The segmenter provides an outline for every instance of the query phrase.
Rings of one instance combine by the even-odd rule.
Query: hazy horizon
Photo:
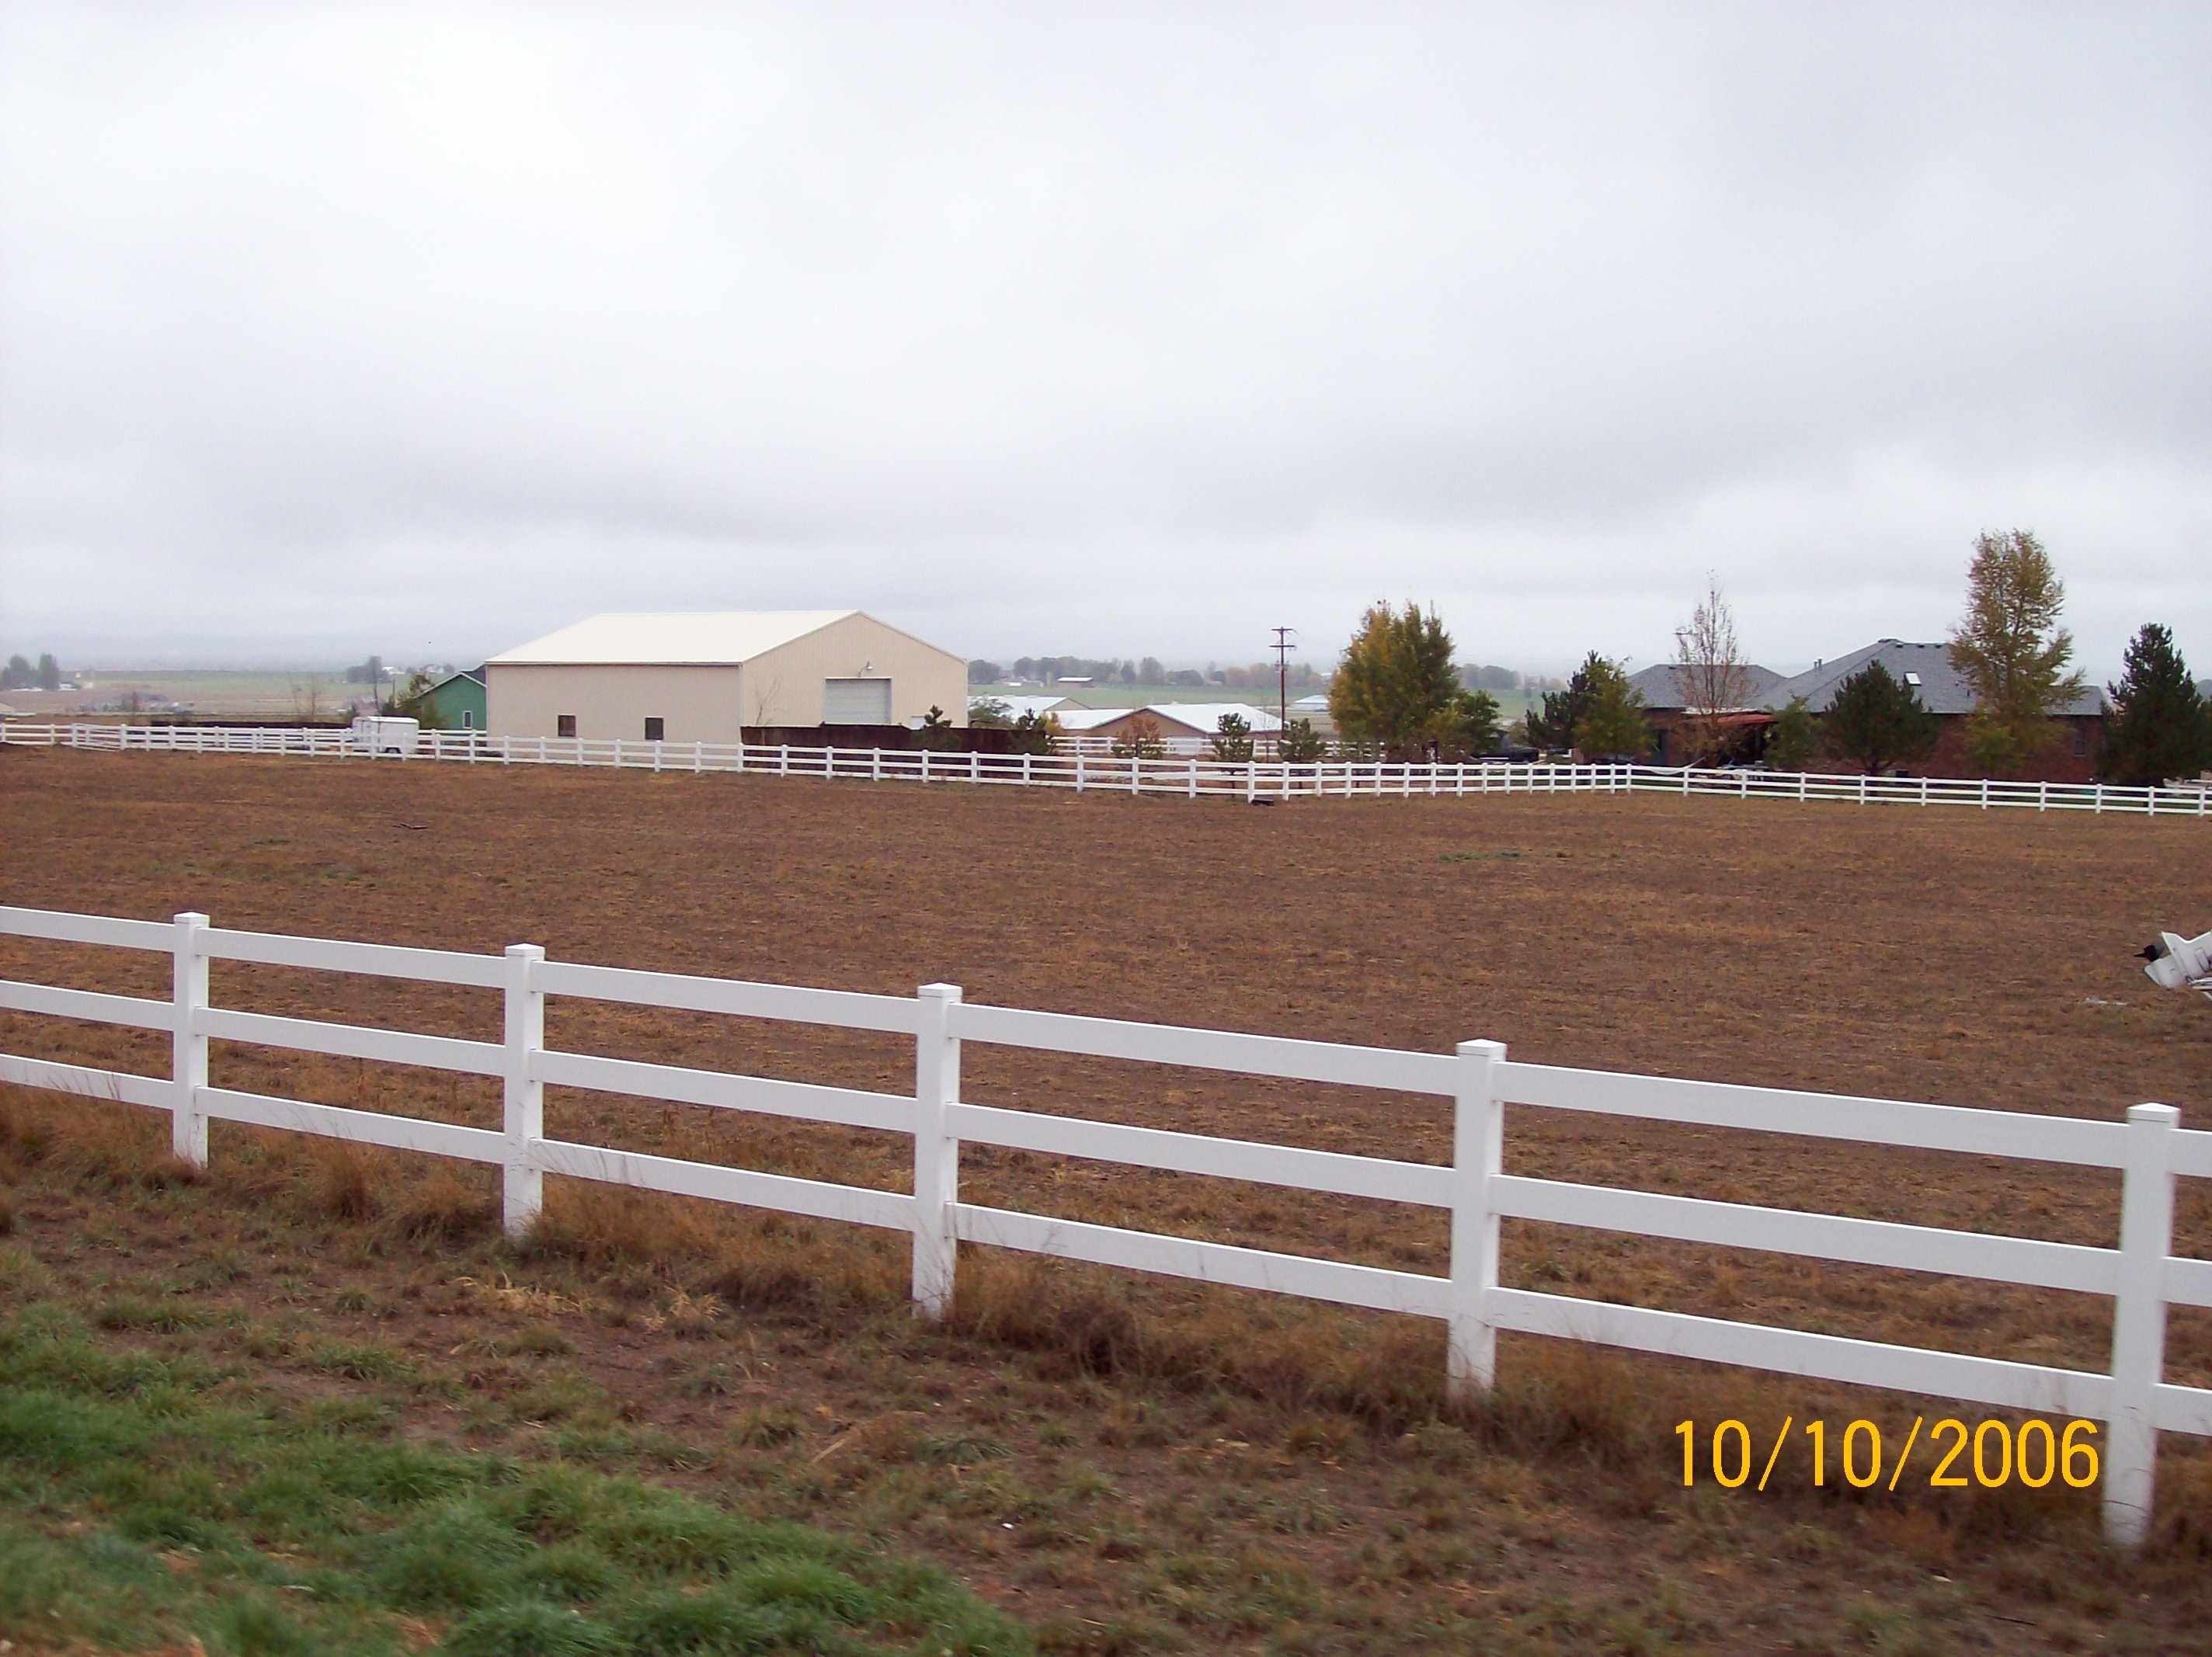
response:
[[[965,656],[1153,654],[1186,663],[1257,661],[1281,623],[1325,666],[1373,600],[1433,602],[1468,659],[1557,674],[1589,652],[1660,661],[1711,574],[1730,595],[1746,655],[1777,668],[1951,628],[1978,531],[2034,529],[2065,578],[2080,665],[2104,681],[2142,622],[2165,622],[2200,672],[2212,661],[2212,18],[2203,5],[1138,5],[1106,10],[867,6],[131,6],[16,3],[0,26],[0,650],[136,666],[478,659],[599,610],[860,608]]]

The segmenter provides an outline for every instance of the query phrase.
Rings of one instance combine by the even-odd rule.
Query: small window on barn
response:
[[[2077,726],[2074,731],[2073,751],[2076,757],[2087,756],[2088,750],[2088,739],[2086,729]]]
[[[556,737],[572,738],[577,735],[577,716],[571,714],[558,714],[556,718]]]
[[[660,717],[647,717],[644,721],[644,739],[649,742],[662,742],[665,738],[665,719]]]
[[[473,729],[475,725],[473,708],[464,708],[461,714],[462,728],[465,730]]]

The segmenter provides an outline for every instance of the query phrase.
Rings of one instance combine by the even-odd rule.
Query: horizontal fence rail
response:
[[[1149,757],[1093,751],[1091,744],[1064,744],[1052,753],[1001,755],[590,738],[493,736],[478,731],[422,731],[404,750],[371,751],[345,729],[46,723],[0,721],[0,744],[98,750],[437,761],[479,765],[554,765],[864,780],[1054,787],[1099,792],[1264,800],[1535,794],[1650,793],[1789,800],[2021,809],[2158,816],[2212,817],[2212,784],[2162,787],[1671,768],[1638,764],[1474,762],[1417,763],[1344,759],[1224,761],[1200,752]]]
[[[171,958],[173,994],[167,1002],[0,979],[0,1011],[170,1033],[171,1075],[150,1077],[34,1056],[0,1053],[0,1081],[167,1112],[176,1155],[204,1165],[210,1120],[489,1164],[502,1170],[505,1229],[520,1238],[539,1216],[546,1174],[910,1233],[916,1309],[940,1319],[951,1307],[960,1241],[1445,1321],[1449,1386],[1464,1398],[1492,1386],[1499,1330],[2104,1421],[2104,1521],[2116,1541],[2139,1543],[2149,1522],[2159,1432],[2212,1435],[2212,1390],[2166,1381],[2163,1352],[2168,1306],[2212,1307],[2212,1261],[2172,1253],[2176,1180],[2212,1177],[2212,1132],[2182,1129],[2171,1106],[2139,1104],[2116,1123],[1510,1063],[1498,1043],[1470,1041],[1447,1056],[963,1004],[957,986],[928,984],[909,998],[550,962],[532,945],[494,956],[229,931],[189,913],[165,924],[0,907],[0,936],[163,953]],[[2118,1170],[2124,1175],[2117,1249],[1509,1175],[1503,1168],[1507,1104]],[[1508,1219],[2106,1296],[2114,1303],[2112,1369],[2096,1373],[1740,1322],[1512,1288],[1498,1282],[1498,1227]],[[1455,1114],[1450,1165],[1391,1160],[985,1106],[960,1098],[962,1042],[1451,1097]],[[961,1143],[1444,1210],[1452,1222],[1449,1272],[1441,1277],[965,1203],[957,1193]],[[544,1042],[547,995],[896,1034],[915,1042],[915,1092],[896,1095],[552,1049]],[[881,1190],[552,1139],[543,1131],[545,1085],[890,1132],[913,1142],[912,1193]],[[216,958],[480,988],[501,996],[505,1036],[498,1043],[287,1017],[212,1005],[209,967]],[[222,1088],[210,1080],[210,1040],[497,1077],[503,1082],[501,1127],[467,1126]]]

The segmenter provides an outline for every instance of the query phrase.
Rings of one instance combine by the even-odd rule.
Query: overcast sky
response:
[[[861,607],[966,655],[1059,652],[1249,661],[1285,622],[1325,662],[1373,598],[1434,602],[1468,659],[1553,669],[1589,650],[1657,660],[1711,571],[1732,597],[1748,654],[1790,667],[1886,636],[1942,637],[1978,530],[2032,527],[2057,560],[2083,664],[2106,677],[2141,622],[2167,621],[2200,672],[2212,668],[2212,6],[46,6],[0,5],[0,646],[105,665],[477,659],[598,610]]]

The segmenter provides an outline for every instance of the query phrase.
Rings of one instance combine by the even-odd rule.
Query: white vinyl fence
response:
[[[2131,1545],[2149,1520],[2158,1431],[2212,1435],[2212,1391],[2163,1381],[2167,1305],[2212,1307],[2212,1261],[2171,1254],[2176,1176],[2212,1178],[2212,1132],[2183,1130],[2172,1106],[2139,1104],[2122,1124],[1519,1064],[1495,1041],[1471,1041],[1443,1055],[967,1005],[953,985],[928,984],[909,998],[554,962],[528,944],[491,956],[224,930],[193,913],[166,924],[0,907],[0,935],[161,952],[173,957],[173,995],[166,1002],[0,980],[0,1010],[171,1032],[173,1063],[167,1078],[0,1053],[0,1081],[112,1099],[170,1113],[176,1154],[204,1165],[210,1120],[227,1120],[491,1164],[504,1170],[504,1223],[519,1235],[538,1213],[546,1173],[912,1233],[915,1303],[933,1319],[951,1304],[958,1241],[1445,1320],[1449,1387],[1462,1397],[1490,1387],[1500,1329],[2103,1421],[2107,1533]],[[2124,1171],[2118,1249],[1893,1223],[1509,1175],[1503,1171],[1504,1107],[1508,1103]],[[2111,1373],[2093,1373],[1729,1321],[1502,1286],[1498,1280],[1499,1223],[1508,1217],[2111,1296],[2115,1303]],[[960,1094],[964,1041],[1437,1096],[1455,1104],[1454,1163],[1443,1166],[1219,1138],[970,1104]],[[962,1203],[958,1193],[962,1142],[1445,1209],[1451,1216],[1449,1276],[1440,1278]],[[898,1034],[915,1041],[916,1085],[910,1097],[553,1050],[544,1044],[547,995]],[[546,1084],[890,1132],[913,1139],[913,1193],[865,1188],[550,1139],[543,1132]],[[495,1043],[284,1017],[217,1007],[209,997],[210,961],[239,961],[473,987],[504,997],[504,1040]],[[210,1081],[210,1038],[497,1077],[505,1084],[502,1129],[456,1126],[225,1089]]]
[[[466,731],[422,731],[412,759],[494,766],[523,764],[1066,788],[1091,792],[1273,800],[1522,793],[1649,793],[2064,810],[2155,816],[2212,816],[2212,788],[2199,785],[2160,788],[1959,779],[1856,776],[1732,769],[1690,769],[1619,763],[1316,762],[1220,762],[1193,754],[1147,760],[1082,752],[995,756],[960,753],[552,737],[509,737]],[[327,728],[33,725],[20,720],[0,724],[0,743],[116,751],[364,758],[349,731]]]

